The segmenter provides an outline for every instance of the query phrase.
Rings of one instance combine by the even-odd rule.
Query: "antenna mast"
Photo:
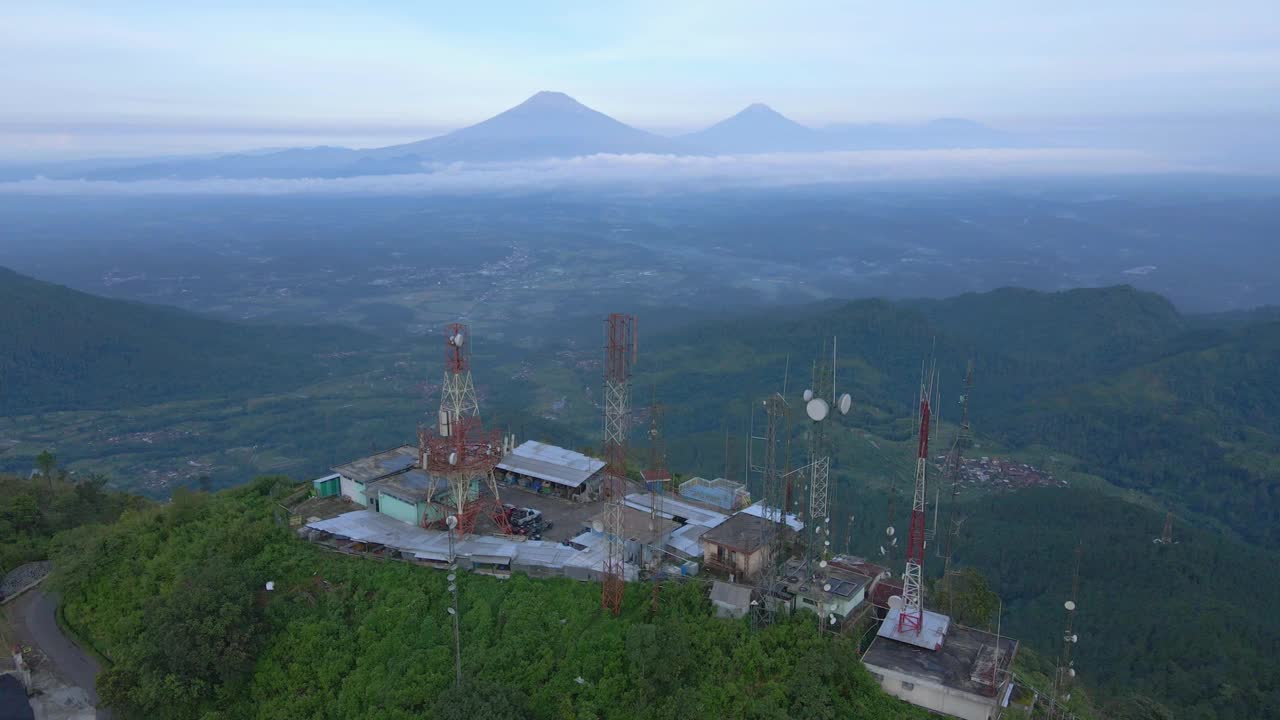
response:
[[[606,465],[604,481],[606,554],[603,571],[602,606],[616,616],[621,610],[625,578],[625,558],[623,510],[626,487],[626,462],[630,407],[630,376],[637,352],[637,324],[635,316],[619,313],[609,314],[605,324],[606,342],[606,359],[604,373],[605,406],[603,434]]]
[[[748,461],[748,471],[761,475],[762,497],[762,516],[766,520],[761,529],[765,561],[758,575],[757,586],[758,602],[752,606],[752,621],[757,628],[773,623],[775,612],[774,593],[780,579],[780,566],[783,561],[784,533],[786,516],[784,482],[778,470],[779,433],[787,427],[786,419],[789,411],[785,398],[779,394],[775,394],[763,401],[766,418],[766,428],[764,436],[749,436],[749,449],[758,444],[763,444],[763,462]]]
[[[461,323],[451,323],[446,327],[445,348],[446,363],[437,426],[434,434],[419,426],[419,466],[437,475],[448,478],[459,532],[465,534],[472,532],[481,509],[488,507],[495,522],[504,533],[509,533],[510,529],[499,498],[494,469],[501,458],[501,440],[497,433],[484,431],[482,427],[478,401],[470,368],[469,334],[467,326]],[[471,487],[482,482],[487,485],[491,497],[471,499]]]
[[[930,368],[926,380],[922,378],[920,395],[918,449],[916,471],[906,564],[903,576],[903,605],[898,618],[898,633],[910,632],[919,634],[923,626],[922,569],[924,560],[925,534],[927,528],[926,511],[927,496],[926,477],[931,410],[930,399],[933,393],[934,371]]]
[[[663,499],[666,491],[665,485],[670,479],[667,469],[665,446],[662,432],[663,406],[656,401],[656,387],[653,391],[650,408],[650,454],[647,484],[650,497],[650,531],[655,533],[661,521]]]
[[[954,616],[954,604],[951,569],[954,546],[963,520],[958,515],[958,498],[960,489],[961,463],[963,453],[973,445],[968,414],[969,401],[973,385],[974,365],[971,359],[967,366],[964,384],[964,391],[960,398],[961,417],[953,445],[947,457],[945,471],[951,485],[949,504],[949,517],[944,548],[944,565],[943,582],[949,606],[948,614]]]
[[[1073,575],[1071,599],[1065,602],[1066,618],[1062,652],[1055,677],[1052,711],[1054,717],[1065,717],[1066,713],[1064,705],[1070,699],[1070,687],[1075,676],[1075,669],[1071,658],[1072,650],[1078,639],[1073,629],[1078,596],[1080,563],[1082,554],[1082,546],[1078,544],[1075,553],[1075,567]]]

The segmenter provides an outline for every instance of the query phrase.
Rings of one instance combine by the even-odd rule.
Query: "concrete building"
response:
[[[371,504],[367,491],[369,485],[383,478],[406,471],[418,464],[419,450],[415,445],[404,445],[332,468],[332,472],[339,476],[340,495],[368,508]]]
[[[624,558],[626,563],[633,563],[643,567],[648,567],[667,559],[666,546],[671,535],[679,526],[672,520],[661,517],[654,519],[649,513],[624,505],[622,515],[624,531]],[[593,519],[591,531],[602,535],[594,527],[603,527],[604,513],[602,512]]]
[[[801,559],[791,558],[784,564],[782,586],[775,591],[787,604],[791,611],[809,610],[826,619],[835,618],[834,625],[842,624],[865,600],[867,588],[872,580],[868,577],[829,565],[821,575],[804,577]]]
[[[704,562],[711,569],[730,574],[736,579],[752,581],[764,563],[769,561],[768,548],[764,545],[765,533],[769,523],[762,518],[746,513],[739,513],[701,535],[700,541],[702,545]]]
[[[379,512],[402,522],[421,527],[444,519],[450,511],[450,492],[448,480],[417,468],[412,469],[384,478],[366,486],[366,495],[370,498],[371,504]]]
[[[1018,648],[1017,640],[954,624],[946,616],[925,612],[925,628],[915,637],[897,637],[896,628],[899,609],[891,609],[880,631],[863,658],[864,664],[886,692],[907,702],[934,712],[968,720],[992,720],[1000,716],[1012,690],[1010,668]]]
[[[599,497],[602,480],[602,471],[607,463],[574,451],[535,441],[526,441],[507,454],[497,466],[501,478],[536,492],[552,492],[562,497],[583,501],[588,501]]]

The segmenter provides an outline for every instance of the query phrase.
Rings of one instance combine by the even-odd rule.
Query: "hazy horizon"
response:
[[[932,7],[926,12],[871,4],[803,3],[780,12],[764,3],[621,3],[605,9],[562,3],[453,8],[441,15],[407,2],[386,3],[373,10],[347,1],[304,7],[280,0],[263,4],[227,3],[214,12],[148,1],[107,12],[98,3],[55,1],[9,10],[0,21],[0,72],[12,104],[0,124],[0,160],[9,163],[125,156],[180,155],[322,145],[364,148],[424,139],[483,120],[542,90],[558,90],[629,125],[668,136],[702,129],[758,101],[811,128],[840,123],[918,123],[954,116],[1032,135],[1045,144],[1185,150],[1255,166],[1280,155],[1269,131],[1280,119],[1272,99],[1280,95],[1280,24],[1268,2],[1235,2],[1228,10],[1209,2],[1084,4],[1047,10],[996,0],[958,8]]]

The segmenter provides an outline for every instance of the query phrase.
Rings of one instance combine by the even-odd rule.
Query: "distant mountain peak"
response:
[[[586,106],[567,94],[557,91],[550,91],[544,90],[536,93],[515,107],[538,109],[569,109],[586,108]]]

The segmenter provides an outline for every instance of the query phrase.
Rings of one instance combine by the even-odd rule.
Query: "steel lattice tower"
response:
[[[963,453],[973,445],[968,415],[969,401],[972,392],[974,370],[972,360],[967,367],[964,383],[964,392],[960,397],[961,417],[953,445],[946,459],[945,476],[950,480],[951,488],[949,503],[949,517],[944,549],[944,568],[943,579],[950,608],[949,613],[954,615],[951,576],[952,554],[962,521],[958,514],[958,497],[960,488],[961,462]]]
[[[1064,705],[1070,698],[1070,687],[1075,675],[1073,660],[1071,659],[1072,649],[1078,639],[1073,629],[1078,596],[1079,578],[1079,570],[1082,553],[1082,546],[1078,545],[1075,552],[1075,567],[1073,575],[1071,599],[1065,602],[1066,618],[1062,651],[1055,675],[1053,693],[1052,716],[1057,718],[1066,717]]]
[[[817,572],[821,563],[829,558],[830,485],[829,480],[830,462],[825,432],[825,421],[813,421],[808,424],[808,443],[807,502],[804,517],[806,536],[804,563],[804,573],[811,575]],[[836,401],[833,368],[825,362],[826,349],[824,341],[823,361],[814,365],[812,381],[812,391],[815,397],[823,397],[830,388],[829,411],[835,410]]]
[[[903,578],[903,603],[898,620],[898,633],[908,632],[919,633],[923,626],[923,601],[922,570],[924,559],[927,493],[926,478],[930,417],[930,398],[932,394],[932,372],[929,385],[921,384],[919,419],[918,451],[907,557]]]
[[[666,491],[665,484],[667,480],[667,467],[665,447],[662,430],[664,407],[657,402],[655,388],[650,407],[650,456],[649,465],[650,477],[646,479],[650,502],[650,531],[655,533],[662,520],[664,495]],[[657,561],[660,566],[660,556]]]
[[[606,348],[604,374],[604,420],[603,435],[606,464],[604,480],[605,512],[604,532],[607,548],[603,571],[602,606],[615,615],[620,612],[625,582],[625,555],[623,513],[626,484],[626,462],[630,407],[630,374],[637,352],[636,317],[614,312],[605,320]]]
[[[419,427],[420,466],[448,478],[459,531],[464,534],[471,532],[481,511],[487,507],[501,531],[510,532],[503,512],[493,468],[501,458],[500,440],[495,433],[485,432],[482,428],[478,400],[470,368],[469,334],[467,326],[461,323],[451,323],[446,327],[445,350],[445,368],[437,426],[435,435]],[[487,484],[491,497],[470,501],[470,488],[474,482]]]
[[[782,395],[776,394],[763,401],[766,418],[766,430],[763,436],[752,435],[750,439],[748,471],[757,473],[761,476],[762,499],[762,514],[766,522],[762,526],[761,546],[765,549],[765,563],[759,571],[756,592],[759,602],[752,607],[752,620],[757,628],[773,623],[775,612],[774,604],[770,602],[781,575],[780,566],[783,561],[785,509],[785,496],[784,481],[778,469],[778,449],[781,439],[779,435],[787,429],[788,406]],[[754,461],[755,455],[753,445],[763,444],[763,459],[759,462]]]

